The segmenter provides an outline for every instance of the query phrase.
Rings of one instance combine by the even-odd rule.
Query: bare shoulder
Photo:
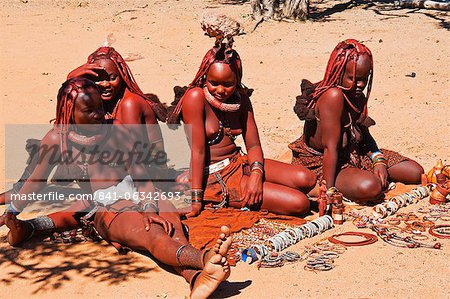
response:
[[[119,108],[123,116],[124,114],[124,118],[128,122],[136,123],[140,123],[140,116],[144,114],[147,123],[152,123],[152,124],[157,122],[156,115],[151,106],[148,100],[137,94],[131,92],[127,90],[124,95]]]
[[[322,108],[329,107],[334,109],[336,108],[343,107],[344,101],[344,95],[341,89],[340,89],[336,87],[331,87],[333,88],[330,88],[321,95],[318,101],[318,108]]]
[[[61,138],[61,134],[55,129],[51,129],[44,137],[41,142],[42,145],[53,146],[59,146],[60,144]]]
[[[333,88],[330,88],[326,91],[320,96],[319,100],[323,100],[325,102],[336,102],[343,101],[344,97],[343,93],[341,89],[336,87],[331,87]]]
[[[198,87],[188,90],[184,97],[183,101],[183,105],[182,108],[183,112],[200,111],[204,110],[205,100],[205,98],[204,93],[202,89]]]
[[[144,99],[140,96],[134,93],[127,90],[126,90],[124,95],[120,103],[120,107],[123,111],[127,111],[131,109],[136,110],[136,109],[141,110],[142,110],[142,104],[145,103],[145,99]]]

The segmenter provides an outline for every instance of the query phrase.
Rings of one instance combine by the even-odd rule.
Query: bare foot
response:
[[[8,243],[12,246],[17,246],[30,237],[33,231],[32,226],[28,222],[17,219],[13,214],[9,213],[6,217],[5,221],[6,225],[10,230],[7,235],[7,239]]]
[[[205,255],[205,260],[206,260],[204,268],[195,281],[191,293],[191,298],[207,298],[215,291],[222,281],[224,281],[230,276],[230,267],[227,261],[227,254],[232,242],[230,235],[230,229],[226,226],[221,226],[221,232],[215,246]]]
[[[216,242],[215,248],[217,248],[217,252],[221,255],[225,257],[227,256],[227,253],[230,247],[232,242],[232,238],[230,236],[230,229],[226,226],[222,226],[221,229],[221,233],[217,241]]]
[[[214,254],[211,258],[205,265],[204,269],[202,271],[197,277],[195,281],[191,291],[190,298],[196,299],[200,299],[207,298],[215,291],[222,281],[224,281],[229,277],[230,273],[230,267],[225,257],[219,254]]]
[[[227,257],[227,253],[229,248],[231,245],[232,240],[230,237],[230,231],[228,227],[226,226],[222,226],[221,229],[221,233],[218,238],[215,245],[211,248],[207,250],[204,254],[203,260],[203,264],[207,264],[205,263],[214,255],[218,253],[223,256]]]

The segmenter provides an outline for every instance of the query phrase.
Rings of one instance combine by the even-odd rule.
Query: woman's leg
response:
[[[226,255],[231,244],[231,238],[229,229],[224,226],[221,229],[221,233],[217,241],[217,245],[212,249],[213,253],[206,261],[202,261],[203,256],[201,252],[190,245],[180,249],[181,244],[171,239],[160,225],[151,223],[149,232],[145,230],[142,214],[135,212],[123,212],[116,216],[109,229],[104,230],[98,226],[100,234],[107,240],[120,243],[135,250],[148,250],[156,259],[168,265],[188,267],[191,269],[183,269],[180,272],[191,285],[191,298],[208,298],[220,284],[228,278],[230,274],[230,267],[226,259]],[[27,228],[27,222],[17,219],[13,214],[7,214],[6,223],[10,230],[8,234],[8,241],[15,236],[22,230]]]
[[[421,181],[421,175],[425,172],[421,165],[416,162],[412,160],[408,160],[399,163],[387,169],[390,180],[396,182],[401,182],[407,184],[419,184]]]
[[[88,207],[87,203],[82,201],[78,201],[64,211],[52,213],[48,215],[41,216],[25,221],[21,221],[20,227],[15,230],[13,237],[12,235],[8,237],[8,242],[13,246],[17,246],[34,235],[39,234],[48,234],[54,232],[61,232],[69,230],[76,229],[81,227],[80,218],[86,214],[86,209],[90,208]]]
[[[316,176],[310,170],[303,166],[293,165],[269,159],[265,159],[265,181],[277,184],[286,186],[303,192],[306,194],[312,190],[316,184]]]
[[[58,231],[60,232],[80,228],[81,226],[80,218],[83,216],[93,208],[88,202],[82,201],[78,201],[69,207],[61,212],[57,212],[49,214],[48,217],[53,221],[54,225],[54,231]]]
[[[381,181],[373,173],[368,171],[355,168],[347,168],[340,171],[336,179],[336,186],[339,191],[347,198],[355,202],[363,204],[369,203],[374,201],[378,201],[382,196],[382,188]]]
[[[302,166],[296,166],[269,159],[265,159],[265,181],[263,185],[263,201],[260,208],[265,209],[276,214],[293,215],[297,216],[306,214],[309,210],[309,200],[305,194],[309,192],[313,188],[316,183],[316,176],[306,168]],[[241,187],[244,189],[248,178],[244,176],[241,182]]]
[[[192,289],[191,294],[191,298],[208,298],[221,283],[229,277],[230,269],[226,259],[226,255],[231,244],[230,230],[226,227],[222,227],[222,232],[218,239],[218,246],[213,250],[213,254],[204,262],[202,253],[193,247],[174,240],[166,234],[162,226],[152,223],[149,231],[145,231],[142,214],[134,212],[123,212],[116,217],[107,231],[99,232],[104,238],[121,244],[136,250],[147,250],[158,260],[167,265],[186,268],[178,270],[191,285]],[[175,227],[181,227],[179,219],[173,223]],[[201,273],[194,269],[202,269]]]
[[[282,185],[269,182],[263,182],[263,200],[261,206],[256,208],[265,209],[273,213],[277,214],[298,216],[306,214],[309,210],[309,200],[305,194],[298,190]],[[241,183],[241,189],[245,188],[248,178],[247,176],[243,176]],[[241,208],[241,202],[233,202],[229,205],[235,208]]]

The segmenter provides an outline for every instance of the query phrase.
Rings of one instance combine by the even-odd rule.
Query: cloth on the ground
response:
[[[309,147],[305,142],[302,135],[300,138],[288,145],[293,154],[292,161],[292,165],[302,165],[314,172],[317,177],[318,181],[322,181],[323,177],[323,154]],[[367,155],[361,155],[354,151],[350,153],[350,157],[346,157],[345,159],[340,159],[339,164],[339,169],[343,169],[351,167],[371,171],[373,170],[372,161]],[[380,149],[384,156],[385,156],[388,168],[398,164],[398,163],[409,160],[409,158],[403,156],[397,152],[385,149]]]
[[[220,232],[220,227],[224,225],[230,228],[232,234],[251,227],[262,218],[274,221],[295,225],[301,225],[307,222],[305,220],[297,217],[278,215],[264,211],[259,212],[251,211],[246,211],[230,208],[223,208],[215,210],[205,210],[197,217],[181,221],[189,227],[189,241],[195,248],[200,249],[208,248],[214,245]]]
[[[419,186],[417,185],[406,185],[402,183],[398,182],[396,183],[395,184],[395,188],[394,188],[390,190],[385,194],[385,198],[386,200],[398,195],[400,195],[409,192],[413,189]]]

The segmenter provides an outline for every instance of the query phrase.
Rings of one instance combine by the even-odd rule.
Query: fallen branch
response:
[[[417,8],[432,9],[437,10],[450,11],[450,2],[440,2],[428,0],[402,0],[398,1],[398,6],[402,7],[411,8]]]
[[[134,12],[138,10],[134,9],[127,9],[125,10],[119,11],[118,13],[114,14],[114,18],[115,17],[123,13],[130,12]]]

